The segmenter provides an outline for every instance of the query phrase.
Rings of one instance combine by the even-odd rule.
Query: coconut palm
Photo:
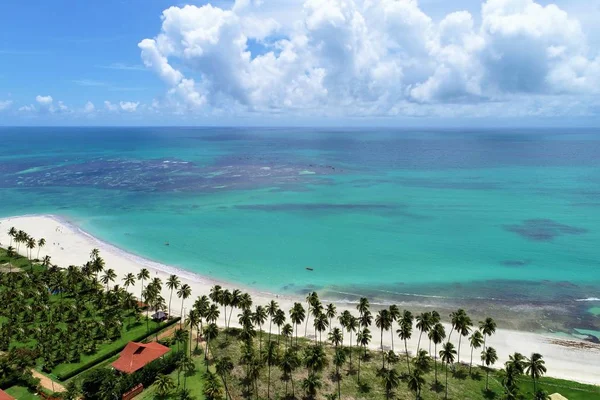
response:
[[[341,330],[342,334],[342,342],[343,340],[343,336],[344,332],[347,328],[349,321],[352,316],[348,310],[345,310],[339,315],[338,320],[342,328]],[[352,344],[350,340],[350,345]]]
[[[484,351],[482,352],[481,357],[482,361],[486,366],[486,391],[490,390],[489,389],[488,382],[489,378],[490,366],[494,364],[497,361],[498,357],[496,351],[493,347],[489,347]]]
[[[203,333],[205,338],[206,338],[207,342],[205,350],[205,358],[207,361],[207,372],[208,370],[208,366],[210,341],[215,339],[218,337],[219,331],[218,326],[214,323],[209,323],[206,327]]]
[[[369,311],[370,304],[368,299],[364,297],[361,297],[356,307],[359,312],[360,316],[362,317],[365,313]]]
[[[312,372],[321,372],[325,367],[328,363],[327,357],[323,347],[320,345],[312,345],[305,349],[304,359],[304,363],[307,369]]]
[[[545,391],[540,389],[541,390],[539,390],[535,392],[533,400],[550,400],[551,398]]]
[[[295,326],[296,338],[296,346],[298,343],[298,325],[299,325],[304,321],[305,317],[305,311],[301,303],[294,303],[293,307],[290,311],[290,318],[292,322]]]
[[[107,270],[106,270],[104,275],[101,278],[101,282],[106,285],[106,291],[108,291],[109,290],[108,285],[110,282],[114,282],[117,276],[114,270],[113,269],[109,269]]]
[[[450,314],[451,324],[451,329],[448,335],[447,341],[451,341],[451,336],[454,330],[458,330],[461,324],[461,322],[464,318],[466,316],[466,312],[462,309],[458,309],[458,310],[453,312]]]
[[[262,326],[265,322],[267,318],[267,312],[263,306],[257,305],[259,306],[256,306],[254,314],[252,319],[255,324],[258,325],[259,331],[259,353],[262,353]]]
[[[381,333],[380,338],[380,345],[382,356],[382,368],[385,368],[385,362],[383,342],[383,332],[389,330],[391,326],[391,318],[389,314],[389,310],[384,309],[379,311],[375,319],[375,323],[377,328],[379,328]]]
[[[191,358],[192,346],[192,335],[194,327],[197,331],[200,320],[200,316],[197,310],[193,309],[188,313],[188,316],[185,322],[190,326],[189,354]],[[196,341],[196,349],[198,346],[198,341]]]
[[[222,398],[222,391],[217,377],[214,373],[207,371],[204,376],[204,386],[203,393],[207,400],[216,400]],[[182,400],[181,394],[178,400]]]
[[[250,309],[253,303],[251,296],[249,293],[243,293],[240,297],[239,304],[239,308],[243,310],[248,309]]]
[[[281,331],[281,327],[285,324],[286,320],[286,315],[284,311],[280,309],[278,309],[275,314],[272,318],[272,322],[276,325],[278,329],[278,333],[277,344],[279,345],[280,341]]]
[[[318,375],[312,372],[302,382],[302,386],[309,400],[310,399],[314,399],[318,390],[322,387],[321,379]]]
[[[404,341],[405,345],[406,360],[408,369],[408,373],[410,374],[410,360],[408,352],[407,344],[407,340],[411,339],[412,333],[412,315],[407,315],[407,317],[401,319],[400,326],[396,333],[398,334],[400,339]],[[405,313],[406,315],[406,310]]]
[[[390,369],[382,368],[378,373],[378,374],[382,381],[385,391],[386,395],[386,399],[390,399],[394,390],[400,385],[400,377],[395,369]]]
[[[8,234],[10,238],[10,242],[9,246],[12,246],[13,239],[15,239],[17,234],[17,229],[16,231],[15,227],[11,227],[8,231]]]
[[[480,321],[479,324],[479,328],[481,331],[483,335],[484,340],[483,347],[483,351],[485,351],[486,347],[486,341],[487,337],[488,337],[495,333],[497,327],[496,323],[491,317],[487,317],[484,321]]]
[[[399,320],[401,316],[398,306],[393,304],[389,306],[388,311],[389,309],[390,322],[391,344],[391,350],[394,351],[394,335],[393,322]]]
[[[137,275],[137,279],[141,281],[141,286],[140,299],[141,301],[143,297],[142,294],[144,290],[144,280],[146,280],[150,278],[150,274],[148,270],[146,268],[142,268]]]
[[[460,363],[460,355],[461,341],[462,337],[468,336],[472,329],[473,324],[471,319],[468,315],[464,314],[459,320],[456,328],[459,335],[459,342],[457,354],[457,362]]]
[[[319,303],[320,303],[319,298],[317,293],[313,291],[308,294],[306,298],[307,306],[308,304],[307,311],[307,315],[311,315],[311,312],[314,316],[313,308]],[[305,328],[305,332],[304,336],[307,337],[307,336],[308,317],[306,320]],[[315,316],[318,315],[317,313]]]
[[[440,350],[439,355],[441,359],[445,364],[445,399],[449,398],[448,397],[448,365],[454,363],[456,352],[453,343],[448,341],[442,346],[442,350]]]
[[[335,317],[337,314],[336,306],[333,304],[331,303],[327,305],[326,309],[325,314],[329,320],[329,329],[331,332],[332,326],[332,321]]]
[[[276,365],[279,357],[277,345],[273,342],[269,341],[266,346],[264,353],[262,357],[264,361],[267,365],[268,372],[267,383],[267,398],[270,399],[270,390],[271,370],[271,366]]]
[[[211,289],[209,294],[209,298],[215,303],[220,304],[222,303],[222,296],[223,290],[221,286],[219,285],[214,285]]]
[[[188,284],[183,284],[179,289],[177,292],[177,296],[182,299],[181,302],[181,312],[180,317],[181,315],[180,326],[181,326],[184,317],[183,312],[185,300],[190,297],[192,293],[191,288]]]
[[[527,362],[527,358],[523,355],[520,353],[516,352],[512,354],[514,355],[509,355],[509,360],[504,364],[511,364],[514,368],[515,371],[520,375],[524,374]]]
[[[26,246],[29,251],[29,255],[28,257],[30,261],[31,266],[32,268],[32,250],[36,247],[37,243],[35,239],[31,237],[29,237],[26,242]]]
[[[329,340],[336,348],[341,344],[343,343],[343,337],[342,332],[339,327],[334,327],[330,332],[328,336]]]
[[[358,332],[357,337],[357,342],[358,342],[360,346],[364,348],[364,355],[366,356],[367,351],[367,347],[371,339],[371,335],[369,329],[365,327],[365,328]],[[358,368],[357,381],[360,385],[360,365],[361,357],[359,353],[358,362]]]
[[[436,324],[440,323],[441,319],[441,317],[439,313],[435,310],[434,309],[431,313],[431,327],[435,326]],[[429,344],[429,353],[432,354],[431,350],[431,346],[432,342],[431,338],[428,332]],[[434,350],[434,356],[436,352]]]
[[[271,339],[271,332],[272,324],[276,315],[279,310],[279,306],[278,303],[273,300],[271,300],[266,309],[267,313],[269,317],[269,331],[268,340],[270,343]]]
[[[469,368],[469,373],[470,375],[472,371],[473,351],[474,349],[478,349],[482,346],[483,342],[483,336],[481,332],[482,331],[476,330],[470,337],[469,339],[471,351],[471,356]]]
[[[425,373],[429,372],[430,368],[430,364],[432,359],[429,355],[425,349],[420,349],[413,360],[416,369],[417,369],[421,372]]]
[[[362,327],[369,327],[371,324],[373,319],[372,314],[369,310],[366,310],[359,318],[359,322]]]
[[[154,384],[156,388],[156,392],[161,396],[165,396],[169,394],[175,387],[175,385],[171,377],[163,374],[159,374],[156,378]]]
[[[128,273],[123,279],[123,286],[124,286],[126,290],[131,286],[135,285],[135,283],[136,279],[134,274],[132,273]]]
[[[288,323],[283,326],[281,331],[281,335],[283,335],[286,339],[286,346],[290,346],[292,345],[292,341],[293,329],[292,325]]]
[[[351,315],[349,315],[348,320],[346,324],[346,330],[349,332],[350,336],[350,347],[349,356],[350,366],[352,369],[352,334],[356,332],[357,331],[359,327],[359,323],[357,318]]]
[[[425,383],[425,379],[422,377],[422,373],[420,369],[415,369],[411,372],[409,372],[407,383],[409,390],[415,392],[416,400],[418,400],[420,396],[421,389]]]
[[[421,338],[423,333],[428,333],[432,327],[431,314],[430,312],[424,312],[416,316],[416,328],[420,331],[417,348],[417,353],[419,353],[420,345]]]
[[[525,370],[526,374],[530,376],[533,381],[534,393],[536,393],[537,389],[536,385],[539,378],[544,375],[547,371],[542,355],[538,353],[533,353],[531,357],[525,361],[525,365],[526,369]]]
[[[230,375],[234,368],[234,365],[229,356],[226,356],[221,358],[217,361],[215,365],[215,369],[218,375],[221,376],[225,390],[227,398],[231,398],[228,387],[227,383],[227,379]]]
[[[438,322],[431,329],[428,334],[429,339],[434,342],[434,352],[435,380],[436,384],[438,382],[437,375],[437,345],[442,343],[446,336],[444,326]]]
[[[46,241],[44,238],[40,238],[37,243],[38,251],[36,259],[40,260],[39,259],[39,255],[41,248],[45,247]]]
[[[316,316],[314,320],[314,324],[315,332],[318,332],[319,336],[319,343],[322,343],[322,336],[321,338],[322,332],[323,332],[327,329],[328,325],[328,320],[326,315],[322,313],[321,313]],[[312,309],[315,310],[316,308]]]
[[[338,389],[338,399],[341,399],[341,385],[342,375],[340,374],[340,370],[346,362],[346,350],[343,348],[336,348],[335,353],[333,358],[333,362],[336,368],[336,377]],[[334,328],[337,329],[339,328]]]
[[[168,311],[169,319],[171,316],[171,307],[172,297],[173,291],[179,289],[180,283],[180,281],[177,275],[171,274],[173,275],[170,275],[166,283],[167,288],[170,290],[169,300]]]
[[[288,390],[288,381],[291,381],[292,385],[292,397],[295,398],[295,394],[293,376],[293,372],[300,366],[301,362],[296,351],[290,348],[288,348],[284,353],[279,362],[279,367],[282,371],[283,375],[282,379],[286,382],[286,389],[285,387],[286,396],[287,398]]]

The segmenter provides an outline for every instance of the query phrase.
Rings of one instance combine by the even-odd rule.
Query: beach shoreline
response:
[[[65,268],[71,265],[81,266],[87,261],[91,250],[97,247],[106,263],[106,268],[114,269],[118,277],[114,284],[121,284],[121,279],[128,273],[137,274],[142,267],[150,270],[151,278],[158,277],[163,281],[163,297],[168,298],[170,293],[164,284],[170,274],[178,275],[182,283],[187,283],[192,289],[192,297],[186,301],[184,309],[189,309],[197,296],[209,293],[211,287],[217,284],[230,289],[237,288],[251,294],[255,304],[265,305],[273,299],[287,312],[295,302],[305,303],[303,296],[268,292],[254,288],[246,287],[242,284],[223,281],[150,260],[95,237],[82,229],[66,218],[55,215],[27,215],[4,218],[0,218],[0,243],[4,247],[9,245],[8,229],[13,226],[18,230],[23,230],[37,239],[46,238],[46,246],[40,250],[40,256],[49,255],[53,264]],[[600,345],[574,339],[560,339],[549,335],[504,329],[498,329],[497,333],[488,340],[488,344],[498,351],[499,359],[495,367],[499,368],[507,360],[509,355],[518,351],[528,356],[532,351],[541,353],[546,361],[549,376],[577,381],[583,383],[600,384]],[[348,301],[331,300],[336,303],[339,314],[347,309],[356,314],[354,302]],[[181,308],[180,299],[173,295],[172,314],[178,315]],[[415,353],[418,334],[413,334],[413,338],[408,343],[410,352]],[[135,295],[139,297],[141,287],[137,284],[129,289]],[[469,350],[465,344],[462,354],[462,361],[468,360]],[[384,336],[384,346],[390,346],[390,334]],[[375,349],[379,348],[379,340],[374,340],[370,346]],[[323,297],[323,303],[331,301]],[[224,316],[220,315],[222,325]]]

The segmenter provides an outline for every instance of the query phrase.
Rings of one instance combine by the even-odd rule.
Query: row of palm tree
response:
[[[18,230],[14,227],[11,227],[7,232],[10,239],[10,243],[7,249],[10,254],[9,257],[13,256],[19,253],[21,244],[23,244],[27,250],[26,254],[32,267],[33,255],[33,249],[37,247],[38,249],[37,255],[36,259],[39,259],[39,255],[41,248],[45,247],[46,241],[43,237],[37,240],[22,230]],[[16,249],[16,253],[14,253],[14,249],[12,246],[14,240],[17,247]]]

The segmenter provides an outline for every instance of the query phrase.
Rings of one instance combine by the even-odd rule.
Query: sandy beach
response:
[[[221,282],[173,267],[154,262],[126,252],[112,245],[97,239],[59,217],[47,216],[25,216],[0,219],[0,242],[3,247],[8,246],[10,240],[7,233],[10,227],[25,231],[36,239],[46,238],[46,246],[40,250],[40,258],[46,255],[50,255],[52,263],[65,268],[70,265],[81,265],[87,261],[91,250],[97,247],[106,263],[106,268],[113,268],[118,276],[116,284],[120,284],[123,277],[129,272],[137,274],[141,268],[147,268],[153,277],[160,277],[163,282],[163,297],[168,300],[169,292],[164,284],[170,274],[177,274],[183,283],[189,284],[192,289],[192,297],[186,301],[186,306],[190,307],[197,296],[209,293],[211,287],[217,283],[226,288],[239,288],[250,293],[255,304],[267,304],[271,299],[275,299],[283,310],[289,310],[296,301],[304,303],[304,299],[256,291],[233,283]],[[548,370],[548,376],[578,381],[583,383],[600,384],[600,346],[588,342],[562,339],[555,337],[532,333],[498,329],[495,335],[488,339],[488,345],[496,348],[500,359],[495,366],[499,369],[511,353],[520,352],[526,355],[536,352],[543,354]],[[461,361],[468,361],[470,351],[467,340],[463,340],[461,348]],[[414,352],[417,346],[418,332],[415,328],[412,339],[408,343],[409,351]],[[341,303],[337,305],[338,314],[347,308],[356,315],[356,310],[353,304]],[[180,299],[173,295],[172,314],[178,314],[181,307]],[[376,328],[372,326],[373,340],[370,347],[377,349],[380,343]],[[384,334],[384,346],[391,346],[390,333]],[[138,283],[129,290],[139,297],[140,287]],[[404,350],[400,340],[396,338],[394,342],[397,351]],[[427,339],[422,339],[422,347],[427,348]],[[458,346],[458,336],[453,334],[453,340]],[[309,324],[309,336],[315,332]],[[478,353],[473,358],[479,362]],[[327,299],[322,298],[323,303],[328,303]],[[347,343],[349,335],[344,335]]]

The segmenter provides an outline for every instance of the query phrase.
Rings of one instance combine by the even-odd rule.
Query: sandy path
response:
[[[40,385],[44,388],[51,391],[58,392],[65,392],[66,388],[62,385],[59,383],[55,382],[46,376],[40,373],[34,369],[32,369],[32,375],[36,378],[40,379]]]
[[[177,273],[182,283],[188,283],[192,289],[192,297],[185,302],[184,307],[190,308],[197,296],[209,293],[211,287],[216,283],[231,289],[237,287],[250,293],[255,305],[259,304],[266,305],[271,299],[275,299],[283,310],[290,310],[294,302],[304,303],[304,299],[296,297],[277,295],[246,288],[240,285],[221,282],[189,272],[150,261],[123,251],[107,243],[102,242],[63,220],[52,216],[26,216],[0,219],[0,242],[6,246],[9,241],[7,230],[13,226],[18,230],[23,230],[36,238],[45,238],[47,243],[40,253],[40,257],[50,255],[53,263],[63,267],[71,265],[81,265],[88,260],[90,251],[94,248],[98,248],[106,263],[106,268],[113,268],[119,277],[116,283],[121,284],[122,277],[130,272],[137,274],[141,268],[148,268],[152,278],[161,277],[163,284],[163,297],[168,298],[170,293],[164,284],[170,274]],[[600,345],[574,340],[559,340],[555,337],[526,332],[498,329],[495,335],[488,339],[488,345],[497,349],[499,359],[495,366],[499,368],[507,360],[509,355],[517,351],[527,355],[537,351],[544,356],[549,376],[577,381],[585,383],[600,384]],[[376,350],[380,346],[378,329],[371,325],[373,340],[370,346]],[[417,347],[418,333],[414,328],[412,338],[408,343],[409,351],[414,353]],[[357,315],[354,304],[337,303],[338,314],[347,309]],[[467,341],[463,340],[461,352],[461,360],[467,360],[469,353]],[[172,309],[178,311],[181,307],[181,300],[174,295]],[[385,332],[384,337],[384,346],[391,346],[390,332]],[[139,295],[140,288],[138,283],[129,290],[135,295]],[[395,338],[396,350],[400,351],[403,347],[399,339]],[[424,338],[421,344],[422,348],[428,348],[428,341]],[[309,325],[308,336],[314,336],[314,329]],[[237,326],[237,318],[232,318],[230,326]],[[453,341],[458,347],[458,335],[453,334]],[[224,325],[222,310],[219,325]],[[299,330],[300,335],[305,331],[303,325]],[[322,299],[323,303],[328,303],[327,299]],[[451,327],[445,326],[448,333]],[[344,337],[347,344],[348,335]]]

